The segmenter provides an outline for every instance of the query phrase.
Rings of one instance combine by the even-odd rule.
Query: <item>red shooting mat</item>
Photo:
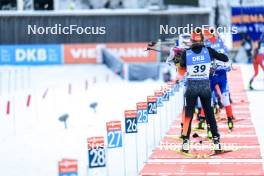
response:
[[[245,91],[240,68],[238,67],[237,69],[229,74],[229,80],[231,93],[233,112],[235,118],[234,123],[234,129],[230,134],[227,128],[227,124],[225,111],[224,109],[216,116],[219,118],[218,123],[222,146],[229,147],[232,145],[236,147],[234,151],[213,156],[209,156],[211,150],[207,147],[204,148],[200,146],[210,146],[211,141],[206,138],[207,134],[207,130],[193,130],[197,125],[198,121],[194,118],[192,125],[192,134],[196,133],[200,136],[197,138],[191,138],[190,155],[185,155],[179,152],[181,146],[180,131],[181,115],[173,122],[171,127],[168,131],[166,135],[161,141],[160,145],[154,150],[149,159],[139,174],[143,176],[162,175],[166,176],[181,175],[252,175],[264,175],[259,144],[253,124],[251,120],[251,116],[248,99]],[[252,162],[247,162],[249,160]]]
[[[168,176],[189,175],[194,175],[198,176],[209,175],[225,175],[234,176],[232,175],[240,176],[244,175],[251,176],[257,176],[264,175],[264,173],[262,169],[262,164],[260,163],[237,163],[239,162],[231,163],[183,163],[185,162],[179,163],[169,163],[163,162],[165,163],[150,163],[146,164],[144,168],[139,175],[144,176],[153,176],[157,175],[162,176]]]

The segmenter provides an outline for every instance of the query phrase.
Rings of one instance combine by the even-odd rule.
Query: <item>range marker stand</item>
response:
[[[98,136],[100,137],[92,137],[87,139],[88,149],[88,176],[107,175],[106,162],[106,157],[105,148],[104,137],[102,136]]]
[[[165,87],[162,87],[161,89],[163,93],[163,98],[162,98],[164,105],[164,117],[165,115],[164,120],[165,126],[165,130],[164,134],[166,134],[166,133],[169,128],[169,124],[170,126],[169,121],[169,116],[168,118],[169,112],[168,113],[169,108],[168,105],[169,107],[169,102],[170,98],[169,93]]]
[[[171,86],[172,85],[167,84],[166,87],[166,91],[168,92],[170,99],[170,100],[167,105],[168,107],[168,118],[169,116],[168,121],[168,130],[169,128],[169,127],[171,124],[173,120],[172,121],[173,117],[172,118],[173,114],[172,116],[173,111],[173,107],[172,109],[173,105],[172,103],[173,101],[173,92]]]
[[[169,88],[171,96],[171,112],[172,122],[176,119],[177,115],[177,98],[176,85],[175,87],[176,81],[169,81],[167,87]]]
[[[138,165],[138,144],[137,135],[138,131],[137,122],[137,111],[135,110],[126,110],[125,113],[125,130],[124,141],[125,167],[125,176],[131,176],[138,175],[139,170]]]
[[[165,128],[163,124],[164,118],[164,111],[163,113],[164,109],[163,107],[164,105],[163,100],[162,96],[163,98],[163,92],[160,90],[156,90],[154,93],[154,94],[157,98],[157,118],[159,125],[159,140],[157,141],[160,141],[164,135],[165,133]]]
[[[155,119],[156,118],[157,110],[157,98],[154,96],[148,96],[147,99],[148,107],[148,111],[150,131],[148,131],[148,134],[152,134],[153,135],[149,135],[150,142],[147,144],[149,145],[148,150],[151,151],[156,147],[157,140],[156,138],[156,134],[157,132],[155,128],[156,127],[156,123],[157,123]]]
[[[175,79],[174,84],[175,100],[175,111],[176,115],[175,119],[177,119],[178,116],[181,112],[181,108],[177,108],[180,107],[181,107],[181,101],[180,101],[182,97],[181,95],[179,82],[176,80]]]
[[[62,176],[78,176],[78,164],[77,160],[69,159],[62,159],[62,160],[58,162],[58,170],[59,174],[57,175]]]
[[[111,121],[106,123],[107,137],[107,176],[123,176],[125,172],[125,168],[123,167],[125,162],[124,153],[124,149],[122,148],[123,144],[123,137],[121,125],[121,121]],[[112,169],[116,167],[117,166],[121,166],[117,169]]]
[[[138,143],[138,167],[140,171],[143,168],[144,164],[147,160],[149,155],[147,154],[151,154],[151,151],[148,151],[148,146],[147,148],[148,142],[148,124],[148,106],[147,102],[139,102],[136,104],[137,108],[137,115],[138,131],[137,135],[139,140],[140,140],[140,143]]]

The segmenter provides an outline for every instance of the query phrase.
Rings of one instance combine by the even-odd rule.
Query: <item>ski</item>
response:
[[[231,152],[233,152],[233,150],[222,150],[219,152],[214,152],[206,156],[207,158],[210,157],[219,155]]]
[[[193,158],[191,159],[197,158],[197,155],[195,154],[183,152],[182,150],[171,150],[173,151],[188,158]]]

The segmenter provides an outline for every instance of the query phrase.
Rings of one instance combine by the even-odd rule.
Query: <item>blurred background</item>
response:
[[[205,25],[227,27],[237,27],[238,34],[224,33],[220,35],[230,51],[229,56],[232,62],[251,64],[256,43],[263,37],[264,27],[264,0],[120,0],[0,0],[0,157],[1,175],[12,176],[24,175],[29,176],[47,176],[58,175],[58,161],[64,158],[78,160],[78,175],[88,175],[87,138],[95,136],[106,136],[105,123],[114,120],[124,121],[124,110],[135,109],[135,102],[146,101],[146,96],[153,95],[155,90],[160,90],[165,83],[175,78],[177,73],[175,68],[165,64],[169,49],[177,43],[178,35],[160,33],[160,25],[175,27],[184,27],[190,24],[197,26]],[[70,35],[62,34],[28,34],[28,25],[43,27],[52,27],[59,24],[62,26],[77,25],[81,27],[93,27],[95,31],[92,35],[74,33]],[[251,65],[243,65],[245,85],[253,72]],[[156,49],[163,52],[146,51],[149,41],[159,42],[163,45],[157,45]],[[255,88],[263,88],[263,78],[256,80]],[[113,166],[107,171],[113,171],[115,176],[120,168]],[[106,34],[98,34],[98,27],[105,27]],[[103,170],[99,176],[109,175]],[[264,96],[260,92],[258,96]]]
[[[147,42],[160,39],[164,40],[177,37],[177,35],[171,34],[160,34],[160,25],[172,27],[186,26],[188,24],[192,24],[195,26],[200,26],[205,25],[227,27],[237,27],[238,34],[225,33],[223,37],[229,49],[239,48],[241,44],[247,37],[250,42],[256,46],[256,42],[260,39],[263,32],[263,0],[235,0],[231,1],[225,0],[190,0],[186,1],[182,0],[1,0],[0,3],[1,14],[0,19],[1,24],[0,39],[1,44],[53,44],[76,43],[95,43],[128,42]],[[40,35],[28,35],[27,25],[47,26],[53,26],[58,23],[63,26],[76,25],[83,27],[89,26],[98,27],[105,27],[107,35],[90,35],[84,34],[80,35],[76,34],[68,35],[54,35],[50,34]]]

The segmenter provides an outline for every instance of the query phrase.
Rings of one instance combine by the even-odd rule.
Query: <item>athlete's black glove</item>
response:
[[[148,47],[152,47],[156,45],[156,42],[152,41],[148,43]]]

